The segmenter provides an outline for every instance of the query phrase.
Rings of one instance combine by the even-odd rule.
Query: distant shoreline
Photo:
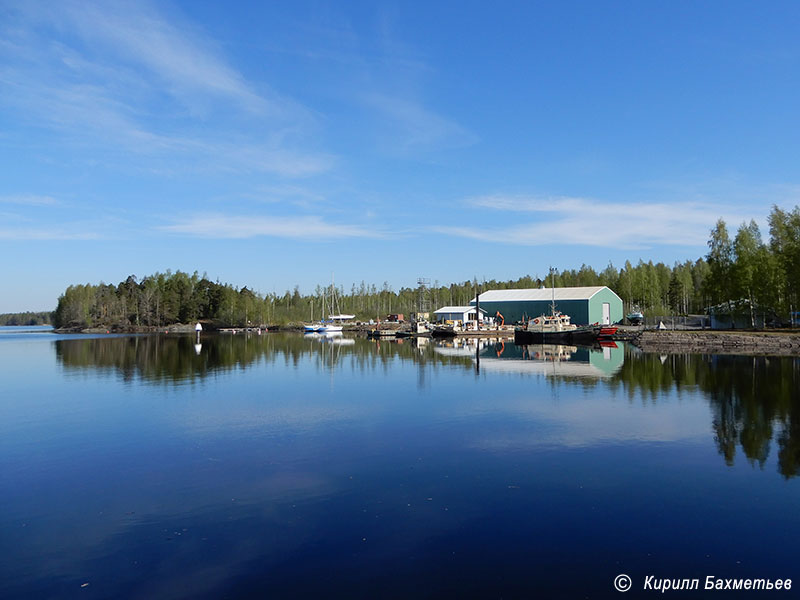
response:
[[[651,330],[631,331],[622,331],[614,338],[618,341],[626,341],[647,353],[657,353],[670,354],[683,353],[800,356],[800,330],[790,331],[729,331],[701,330],[665,331]],[[54,333],[102,334],[106,333],[129,334],[190,334],[195,333],[195,325],[175,324],[166,326],[66,328],[54,329]],[[302,326],[295,324],[278,326],[269,330],[284,332],[302,332]],[[369,331],[371,327],[361,326],[346,327],[345,332],[360,334]],[[204,333],[216,333],[218,328],[205,328]]]

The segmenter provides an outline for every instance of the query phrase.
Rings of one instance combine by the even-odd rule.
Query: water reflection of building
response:
[[[451,338],[436,341],[433,349],[434,353],[444,356],[455,357],[464,357],[471,358],[475,357],[476,349],[481,348],[488,343],[484,340],[469,338]]]
[[[657,355],[639,352],[630,347],[589,347],[546,345],[517,346],[510,342],[472,338],[443,341],[425,338],[401,340],[372,340],[342,336],[310,336],[276,333],[267,335],[202,335],[200,344],[195,345],[195,335],[60,337],[54,342],[57,361],[65,371],[79,372],[91,370],[113,372],[126,381],[139,380],[163,385],[197,383],[217,373],[242,371],[267,365],[294,366],[310,365],[328,375],[343,367],[368,379],[370,373],[386,371],[410,360],[417,365],[417,384],[420,389],[430,385],[433,371],[439,368],[473,369],[482,373],[504,373],[550,376],[584,386],[592,379],[598,390],[624,390],[629,397],[651,404],[673,396],[695,399],[700,393],[710,407],[714,443],[728,465],[743,457],[762,468],[771,460],[777,461],[779,471],[786,479],[800,474],[800,357],[684,354]]]
[[[594,347],[541,344],[521,346],[509,343],[505,344],[501,342],[489,345],[480,352],[480,366],[483,371],[564,377],[579,377],[602,378],[610,377],[619,371],[624,361],[624,349],[616,344]]]

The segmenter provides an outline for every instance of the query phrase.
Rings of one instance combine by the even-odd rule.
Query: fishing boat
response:
[[[602,325],[598,323],[582,326],[573,325],[569,316],[556,312],[549,316],[543,315],[534,319],[530,319],[526,325],[515,328],[515,344],[528,344],[532,342],[559,343],[567,342],[572,343],[590,343],[600,340],[610,339],[617,331],[617,327],[612,325]]]
[[[521,326],[515,328],[515,344],[526,344],[536,341],[544,341],[548,343],[574,342],[579,343],[589,343],[599,339],[608,339],[616,333],[618,327],[610,325],[602,325],[598,323],[582,326],[571,323],[571,317],[556,310],[555,299],[555,291],[553,269],[551,269],[552,292],[551,315],[541,315],[529,320]]]
[[[555,310],[554,305],[550,315],[543,315],[529,320],[524,329],[525,332],[533,334],[545,335],[552,334],[565,334],[573,332],[577,330],[578,326],[571,323],[571,317]]]

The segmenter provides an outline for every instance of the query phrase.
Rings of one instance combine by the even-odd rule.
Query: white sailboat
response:
[[[341,333],[343,329],[342,324],[336,324],[336,319],[342,316],[338,308],[338,302],[335,288],[333,274],[330,289],[330,311],[332,312],[336,311],[338,314],[334,315],[334,314],[329,315],[327,321],[323,321],[317,331],[321,333]],[[323,295],[323,315],[326,311],[325,298]]]
[[[311,308],[311,318],[309,323],[304,324],[304,333],[315,333],[319,331],[322,324],[314,322],[313,313],[313,299],[312,297]]]

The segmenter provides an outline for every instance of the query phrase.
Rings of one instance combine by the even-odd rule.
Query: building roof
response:
[[[589,287],[572,287],[548,288],[522,289],[488,290],[480,294],[480,302],[528,301],[551,301],[555,295],[555,300],[587,300],[603,289],[609,289],[605,286],[593,286]],[[470,303],[475,304],[475,298]]]
[[[448,313],[461,313],[461,314],[473,311],[475,310],[475,306],[446,306],[434,311],[434,314],[441,313],[441,314]],[[482,313],[487,312],[483,309],[480,309]]]

